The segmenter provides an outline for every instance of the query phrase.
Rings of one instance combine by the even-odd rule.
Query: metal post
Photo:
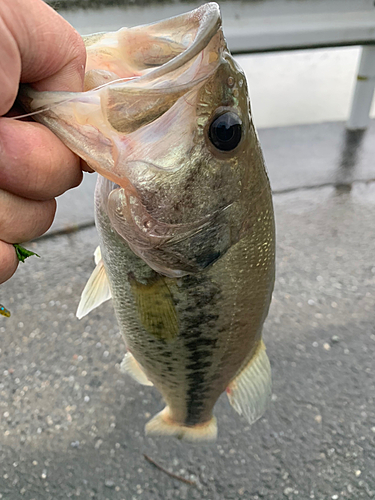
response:
[[[352,130],[365,129],[369,125],[370,119],[370,112],[375,86],[375,45],[362,46],[362,53],[359,66],[357,80],[353,97],[351,110],[347,125],[347,129]]]

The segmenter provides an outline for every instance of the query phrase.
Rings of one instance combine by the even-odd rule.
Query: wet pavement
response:
[[[274,375],[272,404],[264,417],[250,428],[232,409],[224,395],[215,408],[220,433],[216,444],[201,446],[185,445],[176,440],[153,439],[144,437],[144,425],[163,405],[156,389],[142,387],[118,371],[125,350],[109,301],[80,321],[74,318],[79,296],[94,266],[92,255],[98,241],[95,228],[90,226],[89,187],[86,202],[73,209],[88,218],[76,232],[56,234],[28,245],[43,258],[29,259],[0,291],[1,302],[13,312],[11,318],[0,318],[0,499],[55,500],[70,498],[124,500],[208,499],[212,500],[357,499],[375,498],[375,235],[375,124],[365,133],[346,134],[342,123],[260,130],[260,135],[273,186],[277,226],[277,277],[274,298],[263,333]],[[169,476],[145,460],[144,453],[171,472],[196,483],[191,485]],[[59,222],[69,224],[68,209]],[[74,223],[81,225],[78,215]]]

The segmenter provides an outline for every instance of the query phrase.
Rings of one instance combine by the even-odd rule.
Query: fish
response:
[[[11,315],[10,311],[5,308],[1,303],[0,305],[0,315],[7,317],[10,317]]]
[[[220,10],[216,3],[208,3],[190,12],[152,24],[84,37],[87,51],[85,90],[77,93],[37,91],[28,86],[21,89],[20,98],[26,110],[55,133],[65,144],[99,174],[95,192],[95,217],[100,244],[95,253],[95,268],[81,296],[76,317],[81,318],[110,298],[128,350],[120,368],[142,385],[156,386],[166,406],[145,425],[146,435],[173,436],[185,441],[204,442],[216,440],[218,425],[212,409],[224,391],[234,409],[251,424],[263,415],[271,395],[271,368],[262,338],[262,328],[270,307],[275,275],[275,229],[271,190],[262,152],[252,118],[246,76],[230,53],[223,32]]]

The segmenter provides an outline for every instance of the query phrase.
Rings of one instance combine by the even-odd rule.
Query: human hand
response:
[[[75,155],[50,131],[44,126],[34,122],[13,120],[3,115],[10,114],[16,98],[20,82],[30,84],[39,90],[82,91],[86,53],[82,39],[74,29],[60,16],[41,0],[0,0],[0,284],[12,276],[18,265],[15,249],[12,244],[27,241],[43,234],[50,226],[54,217],[56,206],[55,197],[80,183],[82,179],[80,159]]]

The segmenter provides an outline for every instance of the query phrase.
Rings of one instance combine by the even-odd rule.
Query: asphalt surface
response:
[[[144,437],[144,424],[164,406],[156,389],[140,386],[118,371],[125,350],[109,301],[80,321],[74,317],[80,294],[94,266],[92,255],[98,240],[94,226],[66,234],[56,234],[28,245],[42,257],[30,259],[20,267],[15,276],[0,288],[0,301],[12,312],[11,318],[0,317],[0,492],[1,500],[56,500],[69,498],[123,500],[208,499],[212,500],[357,499],[375,498],[375,237],[375,177],[374,154],[375,134],[374,125],[364,134],[346,135],[342,123],[308,127],[288,127],[260,132],[273,186],[277,227],[277,279],[271,310],[263,331],[273,371],[273,394],[271,406],[263,418],[250,428],[232,409],[224,395],[215,408],[220,433],[216,444],[201,446],[185,445],[176,440],[153,439]],[[171,477],[145,460],[144,453],[170,472],[196,483],[191,485]]]

